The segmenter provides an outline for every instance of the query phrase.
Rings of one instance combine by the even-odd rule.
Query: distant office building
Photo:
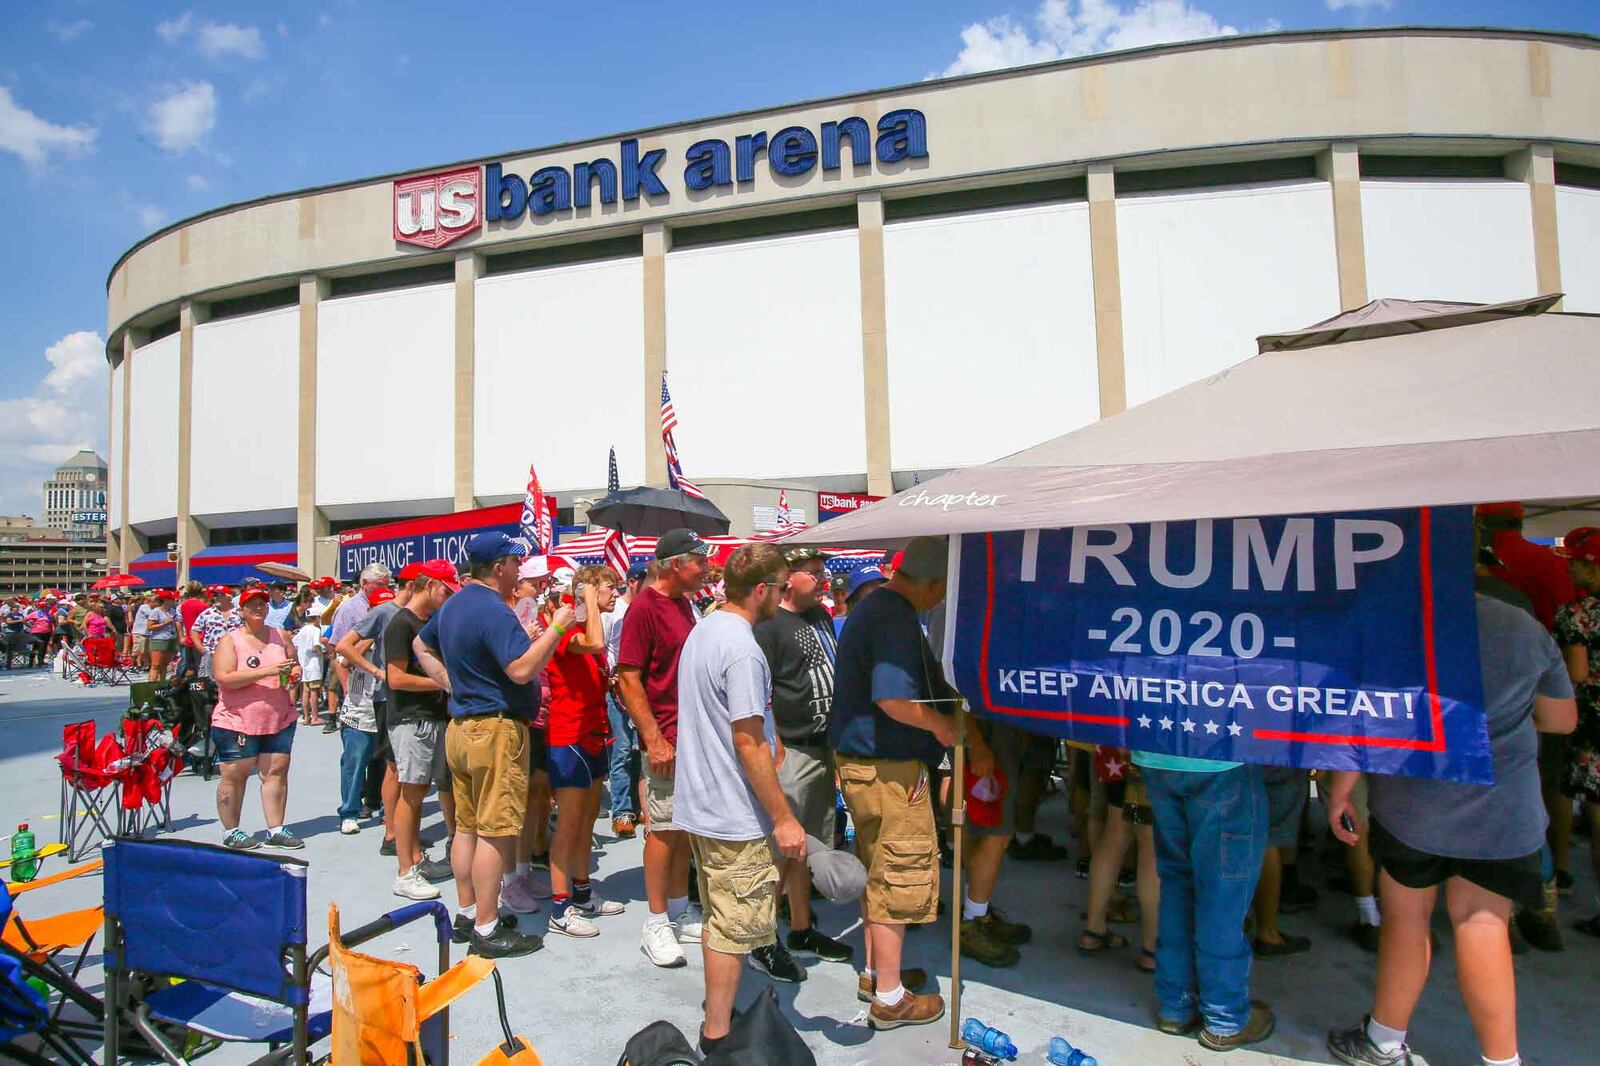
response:
[[[41,526],[30,516],[0,516],[0,597],[18,595],[36,596],[47,588],[67,592],[81,591],[106,574],[105,543],[64,539],[61,531]]]
[[[45,525],[64,534],[66,540],[78,542],[104,542],[106,535],[107,464],[99,455],[83,449],[56,470],[52,478],[44,484]]]

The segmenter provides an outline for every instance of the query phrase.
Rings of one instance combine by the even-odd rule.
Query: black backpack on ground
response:
[[[735,1015],[728,1038],[704,1059],[705,1066],[816,1066],[816,1059],[787,1017],[781,1011],[774,989],[768,984],[747,1010]]]
[[[658,1020],[647,1026],[629,1039],[616,1066],[700,1066],[701,1059],[682,1032],[675,1026],[664,1020]]]

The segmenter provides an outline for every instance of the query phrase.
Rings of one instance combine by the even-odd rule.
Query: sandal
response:
[[[1600,914],[1593,917],[1576,922],[1573,927],[1578,931],[1586,935],[1600,937]]]
[[[1107,922],[1114,924],[1131,924],[1140,921],[1140,908],[1137,900],[1130,896],[1119,896],[1114,898],[1107,912]]]
[[[1129,943],[1128,939],[1113,931],[1099,933],[1086,929],[1081,933],[1077,943],[1077,949],[1079,953],[1086,956],[1096,954],[1109,949],[1126,947]]]
[[[1139,957],[1136,963],[1136,968],[1142,972],[1153,974],[1156,970],[1156,959],[1155,952],[1151,949],[1145,948],[1141,948]]]

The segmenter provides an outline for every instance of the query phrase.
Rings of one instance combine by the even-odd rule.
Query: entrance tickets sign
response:
[[[961,536],[951,544],[960,564],[948,596],[956,616],[947,622],[946,661],[953,661],[956,683],[978,711],[1006,718],[1027,729],[1088,742],[1209,759],[1402,774],[1484,783],[1494,780],[1481,691],[1472,566],[1474,556],[1471,508],[1423,509],[1356,514],[1207,520]]]

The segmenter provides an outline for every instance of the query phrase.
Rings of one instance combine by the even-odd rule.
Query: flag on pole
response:
[[[630,546],[627,538],[621,531],[609,531],[604,543],[603,552],[606,564],[614,570],[620,578],[625,578],[631,565]]]
[[[523,509],[519,521],[521,537],[526,543],[530,554],[540,555],[548,553],[553,546],[553,516],[549,510],[534,466],[530,463],[529,479],[526,489]]]
[[[787,501],[786,489],[780,489],[776,513],[776,524],[779,530],[787,529],[795,523]]]
[[[620,489],[620,480],[616,456],[614,447],[611,447],[609,453],[607,484],[607,494],[616,494]]]
[[[699,499],[706,499],[704,493],[684,476],[675,445],[672,432],[678,423],[668,389],[666,375],[662,374],[660,415],[662,438],[667,461],[669,487],[680,490],[688,496]]]

